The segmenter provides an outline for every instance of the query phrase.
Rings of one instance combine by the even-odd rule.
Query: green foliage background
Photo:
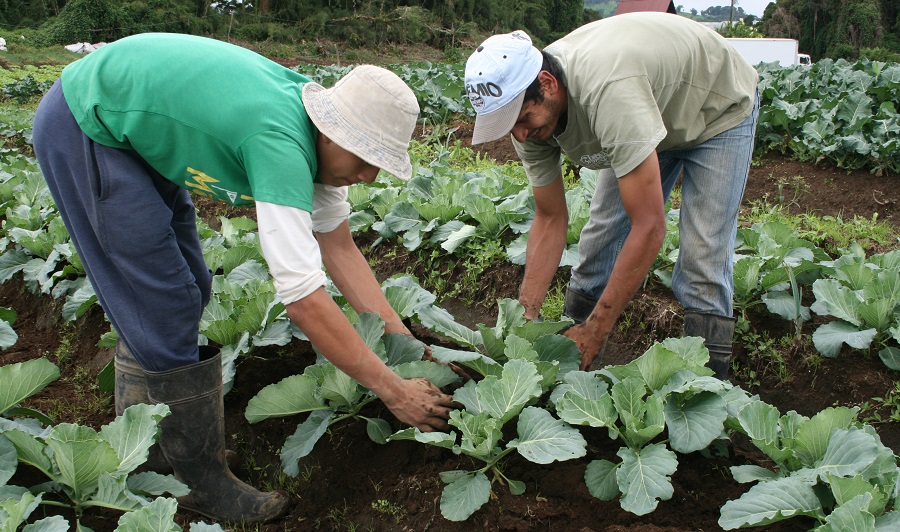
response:
[[[900,3],[895,0],[779,0],[768,5],[763,17],[763,32],[770,37],[784,37],[798,39],[801,50],[811,55],[814,61],[825,57],[852,59],[867,57],[872,60],[891,61],[900,61]]]
[[[261,0],[248,7],[243,3],[232,0],[218,1],[213,8],[205,0],[144,0],[119,2],[110,0],[0,0],[0,29],[23,28],[39,29],[39,45],[110,41],[132,34],[153,31],[226,35],[257,41],[297,42],[303,40],[332,39],[345,41],[354,46],[379,46],[387,43],[427,45],[440,48],[456,45],[460,39],[477,38],[480,33],[526,29],[541,42],[550,42],[596,16],[593,11],[584,10],[583,0],[501,0],[486,2],[471,0],[414,0],[410,1],[388,0]]]
[[[473,0],[261,0],[252,3],[235,0],[219,0],[213,8],[207,0],[0,0],[0,30],[30,28],[35,31],[34,44],[45,45],[108,41],[137,33],[156,31],[200,34],[254,41],[292,44],[334,40],[356,47],[379,47],[391,44],[424,45],[443,50],[482,39],[484,34],[525,28],[539,44],[547,44],[587,21],[614,14],[618,0],[497,0],[483,3]],[[800,49],[817,60],[825,57],[850,60],[866,57],[873,60],[900,61],[900,3],[895,0],[779,0],[768,5],[761,20],[744,13],[742,8],[711,0],[709,7],[693,15],[676,2],[682,16],[707,21],[729,20],[753,26],[764,36],[799,39]]]

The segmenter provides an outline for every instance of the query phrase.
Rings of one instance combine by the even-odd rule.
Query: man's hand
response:
[[[448,428],[447,420],[453,405],[452,398],[442,392],[425,378],[402,379],[400,386],[388,393],[382,393],[381,398],[384,403],[399,420],[424,432],[429,432],[437,430],[444,430]]]
[[[602,351],[608,338],[608,334],[597,334],[596,330],[586,324],[581,324],[573,326],[566,330],[564,335],[574,341],[581,352],[582,356],[580,369],[585,372],[590,367],[594,360]]]

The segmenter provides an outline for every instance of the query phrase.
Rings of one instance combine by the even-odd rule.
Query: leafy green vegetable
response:
[[[727,416],[726,392],[731,388],[728,384],[708,376],[711,372],[704,366],[709,355],[700,338],[669,339],[655,345],[631,363],[621,366],[609,366],[597,372],[571,372],[551,396],[560,418],[572,424],[606,428],[611,439],[621,439],[625,445],[616,453],[622,461],[617,464],[607,460],[592,461],[584,475],[590,493],[603,500],[611,500],[621,494],[620,504],[624,510],[640,515],[652,512],[660,501],[671,498],[673,491],[670,478],[677,468],[677,459],[674,451],[686,453],[704,449],[723,433]],[[668,442],[651,443],[668,428]]]
[[[332,364],[323,359],[306,368],[303,374],[288,377],[277,383],[267,386],[249,401],[245,415],[249,422],[254,423],[274,417],[284,417],[307,412],[311,413],[287,440],[282,450],[282,466],[288,475],[295,476],[299,474],[298,460],[309,454],[329,426],[348,419],[365,420],[370,438],[382,444],[391,430],[385,420],[363,416],[361,412],[365,406],[378,398]],[[384,321],[376,313],[363,313],[355,327],[360,336],[367,344],[387,365],[403,378],[426,377],[439,388],[456,381],[460,378],[449,367],[422,359],[425,345],[412,338],[401,334],[384,335]],[[409,302],[409,292],[416,292],[401,281],[395,281],[396,295],[403,289],[409,291],[403,300]]]
[[[883,517],[894,514],[900,470],[894,453],[882,444],[874,429],[856,422],[857,410],[843,407],[825,409],[809,419],[792,411],[782,416],[775,407],[756,399],[743,403],[736,416],[740,428],[757,447],[773,460],[777,469],[772,471],[753,465],[733,467],[732,472],[737,482],[759,482],[737,500],[727,502],[722,508],[719,523],[726,530],[749,526],[761,526],[800,515],[812,517],[820,521],[827,530],[838,529],[850,523],[858,522],[872,524],[878,517],[893,521],[897,517]]]

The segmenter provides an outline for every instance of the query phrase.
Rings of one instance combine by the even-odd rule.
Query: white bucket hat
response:
[[[408,150],[419,112],[419,107],[414,93],[397,75],[383,68],[371,65],[362,65],[353,69],[328,90],[315,82],[306,83],[302,89],[302,97],[307,113],[320,132],[339,145],[367,162],[392,174],[404,181],[410,179],[412,170]]]
[[[515,124],[522,107],[526,89],[537,77],[541,70],[543,59],[541,52],[533,46],[530,38],[524,31],[518,30],[511,33],[495,35],[485,40],[467,60],[465,71],[465,84],[467,93],[471,103],[476,112],[476,118],[472,141],[473,145],[495,140],[509,133]]]

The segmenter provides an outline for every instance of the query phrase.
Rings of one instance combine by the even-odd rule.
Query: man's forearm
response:
[[[324,357],[349,376],[378,395],[396,387],[400,378],[383,363],[371,350],[360,337],[337,305],[322,287],[306,297],[286,306],[288,316],[303,332]]]
[[[326,239],[320,238],[320,246],[325,266],[331,278],[341,293],[358,313],[369,312],[377,312],[386,323],[399,322],[400,318],[387,301],[382,290],[367,261],[351,239],[341,245],[334,245]]]
[[[665,234],[665,226],[652,225],[645,228],[633,228],[626,240],[613,268],[608,282],[594,310],[586,321],[586,325],[594,330],[594,336],[604,337],[610,333],[622,312],[642,284],[662,245]]]
[[[537,216],[530,230],[526,251],[526,265],[524,277],[520,289],[519,300],[525,307],[525,318],[532,319],[539,317],[541,307],[554,277],[558,269],[561,257],[565,248],[567,229],[567,214],[566,216],[548,217]]]

